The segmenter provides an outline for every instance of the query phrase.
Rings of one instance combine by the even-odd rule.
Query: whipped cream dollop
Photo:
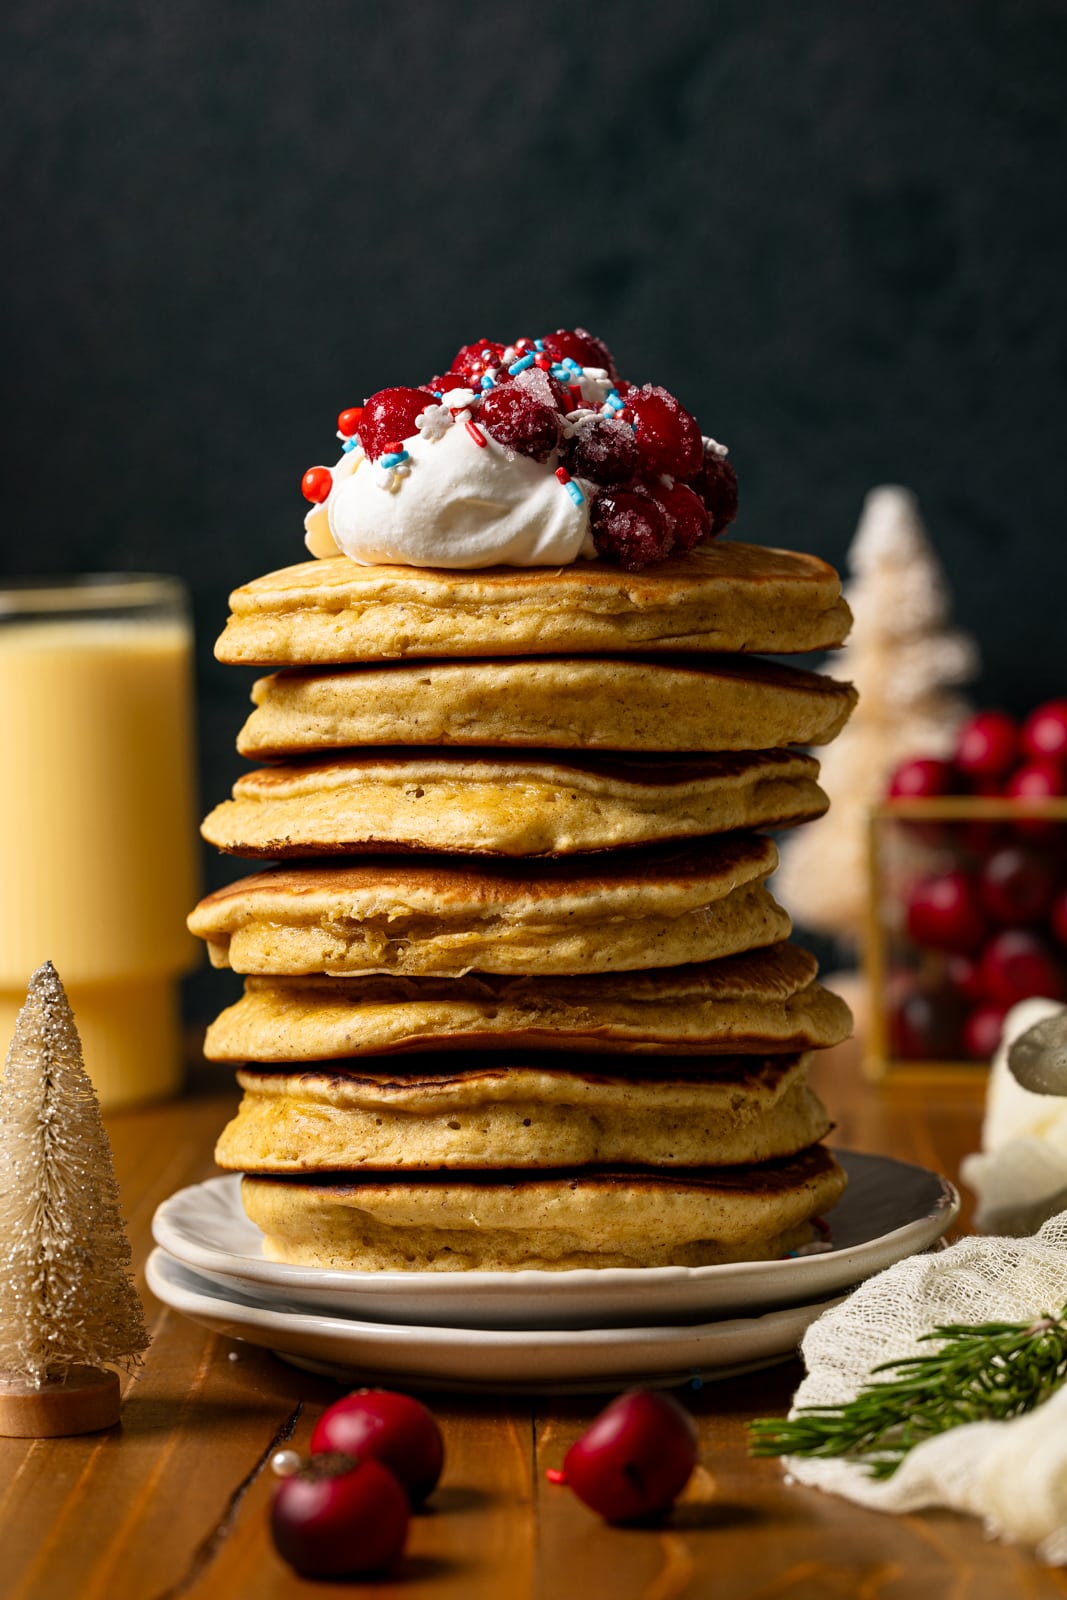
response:
[[[305,520],[307,547],[315,557],[342,553],[362,565],[398,564],[469,570],[492,565],[557,566],[596,556],[588,512],[595,488],[576,478],[561,483],[557,451],[544,464],[504,447],[474,421],[466,407],[474,397],[472,391],[451,390],[418,417],[419,433],[402,442],[402,449],[371,463],[359,447],[348,451],[332,470],[333,486],[327,499],[310,510]]]

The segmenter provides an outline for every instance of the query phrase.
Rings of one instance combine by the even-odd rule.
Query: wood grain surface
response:
[[[144,1367],[127,1387],[121,1427],[99,1435],[37,1442],[0,1438],[0,1595],[5,1600],[269,1600],[351,1591],[416,1600],[760,1600],[1015,1600],[1067,1595],[1067,1576],[984,1538],[976,1522],[949,1514],[890,1518],[787,1483],[777,1462],[748,1459],[743,1424],[752,1416],[784,1411],[801,1374],[798,1361],[684,1393],[701,1426],[702,1462],[681,1503],[659,1528],[612,1529],[544,1476],[600,1407],[600,1399],[499,1400],[431,1397],[447,1441],[446,1472],[428,1510],[414,1519],[404,1562],[389,1580],[326,1586],[297,1578],[272,1550],[266,1515],[274,1480],[266,1463],[282,1442],[305,1448],[315,1420],[340,1389],[290,1368],[267,1353],[209,1333],[153,1301],[141,1281],[154,1338]],[[961,1156],[977,1146],[983,1087],[977,1075],[890,1078],[876,1086],[862,1080],[853,1048],[844,1046],[818,1063],[819,1086],[837,1118],[836,1143],[915,1160],[956,1177]],[[236,1097],[214,1081],[181,1101],[107,1119],[138,1269],[149,1253],[151,1212],[174,1189],[212,1175],[211,1144]]]

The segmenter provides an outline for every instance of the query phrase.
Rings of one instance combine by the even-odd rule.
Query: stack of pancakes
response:
[[[217,653],[223,662],[267,666],[237,748],[260,763],[205,820],[204,837],[225,851],[276,863],[207,897],[189,919],[216,964],[247,974],[244,996],[208,1029],[207,1057],[236,1065],[245,1098],[217,1146],[220,1165],[244,1173],[243,1199],[272,1259],[333,1267],[431,1269],[685,1265],[774,1257],[802,1244],[845,1186],[842,1171],[820,1143],[830,1119],[806,1081],[811,1052],[848,1034],[847,1008],[818,984],[813,957],[787,942],[791,923],[766,886],[778,857],[768,830],[816,818],[827,808],[816,761],[798,749],[834,738],[855,700],[848,684],[755,658],[839,645],[850,622],[834,571],[813,557],[721,542],[632,575],[598,560],[560,569],[438,570],[358,566],[344,556],[299,564],[238,589]]]

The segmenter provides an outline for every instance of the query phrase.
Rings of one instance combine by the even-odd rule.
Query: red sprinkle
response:
[[[816,1217],[812,1219],[812,1225],[819,1233],[825,1237],[829,1237],[831,1232],[830,1226],[822,1217]]]
[[[361,406],[345,409],[339,415],[337,421],[338,431],[346,438],[352,437],[356,432],[363,415],[364,408]]]
[[[583,407],[584,402],[580,386],[573,384],[568,386],[569,392],[575,409],[579,409]]]
[[[468,433],[478,446],[483,448],[487,446],[487,439],[478,427],[469,417],[464,424]]]
[[[329,468],[321,466],[311,467],[303,476],[301,486],[305,498],[314,503],[323,503],[330,495],[333,484],[332,474]]]
[[[560,483],[564,485],[570,481],[570,475],[564,467],[560,466],[555,471],[555,475]]]

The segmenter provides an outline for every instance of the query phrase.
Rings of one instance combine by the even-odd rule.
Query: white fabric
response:
[[[1048,1221],[1035,1238],[1016,1239],[969,1237],[937,1254],[912,1257],[897,1264],[860,1287],[849,1299],[820,1317],[808,1331],[801,1346],[808,1373],[794,1398],[794,1407],[845,1403],[856,1395],[878,1363],[931,1351],[918,1337],[939,1324],[1025,1320],[1060,1311],[1067,1301],[1067,1210]],[[1067,1388],[1062,1388],[1037,1410],[1006,1422],[981,1422],[958,1427],[916,1446],[889,1480],[875,1481],[861,1465],[838,1459],[787,1458],[786,1466],[794,1480],[842,1495],[868,1507],[897,1513],[940,1506],[980,1516],[989,1534],[1034,1546],[1042,1560],[1067,1565]]]

